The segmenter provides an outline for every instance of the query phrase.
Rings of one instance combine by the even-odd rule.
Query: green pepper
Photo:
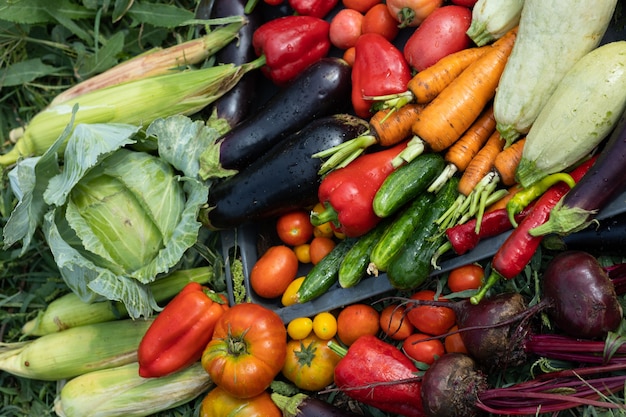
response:
[[[196,282],[190,282],[171,300],[153,322],[140,342],[138,349],[139,375],[146,378],[164,376],[186,368],[201,358],[202,353],[212,337],[216,322],[229,307],[224,296],[216,293]]]
[[[564,173],[557,173],[546,176],[542,179],[523,189],[516,193],[507,203],[506,208],[509,219],[514,228],[518,226],[515,216],[533,201],[545,193],[550,187],[559,182],[564,181],[571,189],[576,183],[570,174]]]

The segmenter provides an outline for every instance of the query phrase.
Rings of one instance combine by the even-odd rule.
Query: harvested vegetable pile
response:
[[[545,416],[624,416],[626,384],[626,178],[623,174],[626,139],[626,33],[624,1],[505,0],[162,0],[101,2],[26,0],[0,3],[0,161],[2,187],[0,191],[0,416],[265,416],[433,417],[526,415]]]

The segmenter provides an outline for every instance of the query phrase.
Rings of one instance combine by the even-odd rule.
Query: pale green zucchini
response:
[[[475,4],[472,10],[472,18],[470,26],[467,31],[467,35],[475,42],[477,46],[483,46],[503,36],[511,29],[518,25],[524,0],[478,0]]]
[[[500,135],[510,144],[520,136],[526,133],[566,72],[587,53],[597,47],[610,23],[617,0],[526,0],[522,9],[516,42],[502,74],[494,100],[494,115]]]
[[[527,135],[521,159],[516,172],[516,179],[522,186],[526,187],[549,174],[565,170],[590,153],[601,141],[607,137],[616,125],[626,106],[626,41],[618,41],[603,45],[588,53],[567,72],[535,121]]]

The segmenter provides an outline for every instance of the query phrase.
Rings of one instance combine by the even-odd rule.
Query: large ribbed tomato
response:
[[[282,417],[282,413],[272,400],[269,393],[265,391],[254,397],[246,399],[238,398],[231,395],[218,386],[213,389],[206,395],[201,404],[199,413],[200,417],[230,417],[235,415],[238,417],[256,417],[260,416],[269,417]]]
[[[292,340],[288,342],[287,349],[287,358],[284,366],[282,370],[283,375],[292,382],[299,388],[311,391],[318,391],[332,383],[334,379],[334,370],[341,357],[328,347],[328,341],[322,339],[312,334],[301,340]]]
[[[239,398],[250,398],[258,395],[266,389],[281,370],[285,362],[287,341],[287,334],[286,329],[280,317],[273,311],[256,303],[244,303],[235,305],[222,315],[216,324],[212,338],[202,355],[202,364],[214,383],[230,394]]]

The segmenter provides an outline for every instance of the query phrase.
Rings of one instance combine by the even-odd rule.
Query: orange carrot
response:
[[[467,68],[471,64],[477,60],[484,52],[488,50],[488,47],[471,47],[451,54],[441,59],[433,65],[417,73],[409,82],[407,86],[409,91],[413,93],[415,102],[420,103],[427,103],[434,99],[437,95]]]
[[[517,28],[510,31],[504,36],[488,47],[488,51],[466,68],[463,72],[420,112],[412,128],[414,134],[427,143],[433,152],[440,152],[451,146],[471,125],[479,116],[490,100],[494,97],[496,88],[515,41],[517,32]]]
[[[516,183],[515,174],[517,167],[522,156],[523,147],[525,142],[525,138],[520,138],[511,145],[504,149],[496,158],[494,162],[494,166],[500,178],[501,183],[505,185],[510,186]]]
[[[461,137],[448,150],[445,155],[445,160],[450,163],[455,165],[459,171],[464,171],[470,162],[489,138],[495,130],[496,124],[492,106],[490,104]]]
[[[396,144],[409,137],[412,133],[412,125],[418,114],[424,106],[420,104],[410,103],[396,109],[384,109],[377,112],[371,117],[369,122],[371,133],[376,136],[378,144],[382,146],[391,146]]]
[[[502,150],[504,146],[505,142],[501,137],[497,129],[489,138],[485,144],[469,163],[460,179],[458,188],[460,193],[468,197],[478,184],[493,168],[495,159]]]

